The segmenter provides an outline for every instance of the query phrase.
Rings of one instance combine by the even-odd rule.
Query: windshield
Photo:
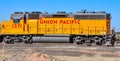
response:
[[[20,19],[13,19],[13,22],[16,23],[20,23]]]

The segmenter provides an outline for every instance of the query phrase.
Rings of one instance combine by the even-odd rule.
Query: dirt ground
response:
[[[72,56],[62,55],[66,53],[62,53],[60,56],[60,54],[58,55],[54,55],[52,56],[44,53],[38,52],[33,51],[35,52],[32,52],[32,51],[25,54],[26,53],[20,53],[16,55],[12,54],[5,54],[6,59],[5,57],[4,60],[7,61],[102,61],[100,60],[105,61],[120,61],[120,51],[116,52],[117,53],[107,52],[98,52],[86,50],[82,50],[78,52],[82,54],[79,56]],[[107,54],[108,55],[112,55],[110,56],[103,56]],[[119,56],[114,55],[116,54]],[[2,57],[1,59],[3,59]],[[115,56],[117,57],[114,57]]]
[[[79,45],[77,46],[73,44],[58,44],[54,43],[56,44],[49,43],[47,44],[43,43],[41,44],[33,44],[29,45],[28,43],[28,45],[24,44],[20,44],[8,45],[5,46],[5,49],[3,49],[1,43],[0,46],[1,46],[0,49],[0,60],[3,61],[120,61],[120,47],[118,46],[113,47],[97,46],[98,47],[94,46],[79,46]]]

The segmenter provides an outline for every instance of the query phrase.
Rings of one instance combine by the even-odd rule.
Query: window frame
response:
[[[13,23],[18,24],[20,23],[20,19],[13,19]],[[15,22],[15,20],[16,20],[16,21]]]

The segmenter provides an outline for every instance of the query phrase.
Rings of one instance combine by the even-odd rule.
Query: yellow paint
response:
[[[106,35],[110,34],[110,19],[98,20],[88,20],[90,19],[86,20],[76,20],[73,18],[42,18],[41,20],[45,20],[47,21],[51,20],[53,21],[57,21],[57,23],[54,23],[50,24],[52,23],[43,24],[45,23],[41,24],[40,21],[40,19],[31,19],[27,20],[26,24],[25,25],[24,20],[20,20],[21,27],[19,28],[20,27],[13,28],[12,25],[13,23],[14,25],[13,20],[11,20],[7,22],[3,22],[2,25],[2,34],[75,34],[79,35],[77,34],[82,35],[101,35],[105,34]],[[64,24],[60,23],[61,20],[68,21],[70,20],[71,22],[71,20],[80,21],[80,25],[79,23],[68,24]]]

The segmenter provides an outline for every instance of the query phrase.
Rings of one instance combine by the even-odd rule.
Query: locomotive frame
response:
[[[112,45],[113,43],[114,45],[115,38],[115,34],[114,29],[111,34],[110,29],[110,21],[111,17],[110,13],[102,12],[90,12],[82,11],[84,12],[70,13],[62,12],[58,12],[54,14],[48,14],[48,12],[44,13],[40,12],[31,12],[33,13],[25,12],[16,12],[11,15],[10,21],[2,22],[1,37],[2,40],[7,43],[23,42],[28,43],[32,43],[33,41],[33,37],[65,37],[69,37],[70,42],[72,43],[74,42],[78,44],[82,44],[86,43],[90,45],[90,44],[94,43],[100,45],[104,44],[108,41],[110,41]]]

